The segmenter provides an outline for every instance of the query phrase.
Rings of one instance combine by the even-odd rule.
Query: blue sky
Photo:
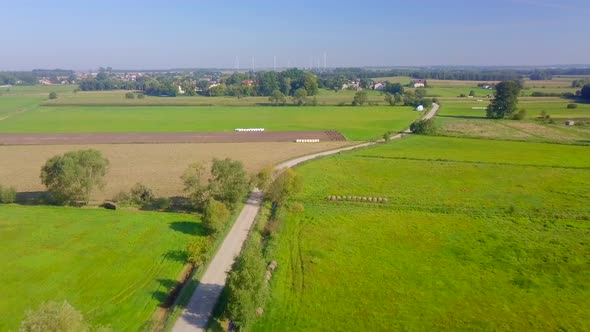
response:
[[[503,65],[590,64],[590,42],[586,41],[590,4],[589,0],[544,0],[446,1],[438,0],[310,1],[306,0],[292,1],[178,1],[172,4],[161,1],[58,1],[0,0],[1,25],[0,40],[0,70],[26,70],[36,68],[67,68],[87,70],[105,66],[127,69],[197,67],[235,67],[237,57],[242,68],[257,67],[272,67],[276,55],[278,67],[289,65],[303,67],[323,62],[323,53],[327,54],[327,66]]]

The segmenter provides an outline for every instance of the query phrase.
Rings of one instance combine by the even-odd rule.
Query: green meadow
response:
[[[0,331],[16,331],[27,309],[35,309],[44,301],[67,301],[80,311],[92,325],[109,325],[116,331],[138,331],[165,300],[169,290],[182,270],[185,260],[183,251],[189,238],[203,234],[199,219],[186,214],[124,211],[38,206],[5,205],[0,207],[0,237],[2,241],[0,248],[0,291],[2,297],[0,304]]]
[[[403,130],[420,115],[409,107],[393,107],[389,106],[365,107],[312,106],[308,107],[225,107],[221,106],[203,107],[169,106],[154,107],[150,106],[124,107],[76,107],[42,106],[23,112],[14,114],[0,122],[0,132],[19,133],[34,133],[51,132],[55,133],[76,132],[143,132],[232,131],[236,128],[245,127],[262,127],[269,131],[334,130],[340,131],[350,140],[367,140],[379,137],[388,130]]]
[[[271,295],[262,318],[252,327],[252,331],[420,330],[589,330],[590,325],[587,319],[590,276],[589,218],[590,176],[588,147],[431,137],[410,137],[392,143],[308,163],[296,169],[305,179],[304,191],[290,200],[304,204],[305,212],[287,212],[282,227],[269,246],[268,259],[277,259],[278,267],[271,282]],[[389,203],[383,204],[325,200],[327,195],[388,197]]]

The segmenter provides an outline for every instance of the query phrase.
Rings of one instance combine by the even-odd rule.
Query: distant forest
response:
[[[293,95],[297,89],[305,89],[308,95],[316,95],[318,88],[338,88],[348,80],[367,80],[380,77],[408,77],[418,79],[493,81],[517,80],[525,78],[533,80],[549,80],[558,75],[590,75],[590,68],[506,69],[485,68],[475,69],[433,68],[389,69],[352,68],[338,68],[309,71],[292,68],[280,72],[266,71],[235,73],[227,78],[221,78],[221,72],[202,69],[182,73],[166,72],[153,72],[135,81],[121,81],[113,70],[101,70],[98,76],[84,79],[76,79],[75,71],[58,69],[50,70],[38,69],[27,71],[0,72],[0,85],[31,85],[38,84],[40,79],[48,79],[52,82],[77,82],[82,90],[112,90],[116,89],[143,90],[146,94],[175,96],[179,85],[186,91],[203,94],[240,96],[263,95],[270,96],[276,89],[286,95]],[[211,88],[211,82],[219,82],[215,86]],[[202,80],[207,77],[207,81]]]
[[[398,77],[403,76],[418,79],[462,80],[489,81],[517,80],[523,78],[528,78],[532,80],[547,80],[559,75],[590,75],[590,68],[565,68],[543,69],[468,69],[398,69],[376,70],[361,68],[336,68],[319,73],[319,77],[324,79],[338,77],[343,77],[349,80],[353,79],[387,77]]]

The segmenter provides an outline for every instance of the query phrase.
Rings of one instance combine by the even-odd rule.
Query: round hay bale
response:
[[[260,307],[256,309],[256,315],[260,317],[261,316],[262,316],[264,312],[263,308]]]
[[[363,197],[362,196],[361,201],[367,201],[367,197]]]
[[[380,203],[381,203],[383,202],[383,198],[379,197],[378,199],[377,197],[377,201]]]
[[[383,202],[386,203],[388,202],[388,199],[387,198],[383,198]]]
[[[267,270],[265,274],[265,279],[267,282],[270,281],[270,280],[272,276],[272,272]]]
[[[275,270],[277,266],[277,262],[273,260],[273,262],[272,260],[268,267],[271,271],[274,271]]]
[[[369,202],[373,202],[374,200],[374,198],[372,197],[370,197],[368,198]]]
[[[351,196],[347,196],[347,200],[350,200],[348,201],[352,200],[352,197]]]
[[[342,197],[341,196],[337,196],[337,200],[342,200]]]

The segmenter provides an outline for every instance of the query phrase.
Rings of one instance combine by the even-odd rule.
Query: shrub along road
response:
[[[218,251],[209,265],[181,316],[173,326],[172,332],[186,332],[205,331],[213,310],[220,296],[226,281],[226,272],[230,270],[235,257],[239,254],[262,203],[262,194],[256,189],[250,196],[247,202]],[[290,168],[307,161],[317,158],[378,144],[381,140],[377,142],[369,142],[357,145],[313,154],[288,161],[277,165],[276,169]],[[432,109],[422,119],[431,119],[440,107],[434,103]],[[412,133],[407,130],[402,133],[391,136],[390,139],[401,139],[404,133]]]

